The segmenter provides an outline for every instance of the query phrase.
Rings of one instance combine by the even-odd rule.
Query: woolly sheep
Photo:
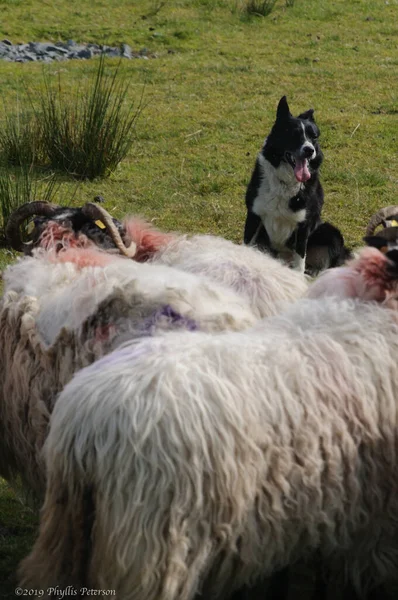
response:
[[[61,393],[54,410],[46,446],[48,480],[39,537],[30,556],[22,564],[20,584],[29,588],[83,584],[96,589],[114,589],[119,600],[192,600],[199,590],[207,600],[227,597],[230,592],[253,582],[314,551],[331,561],[343,559],[350,578],[361,593],[371,585],[397,579],[398,469],[397,465],[398,429],[398,323],[396,311],[374,302],[329,297],[299,300],[282,315],[267,319],[248,331],[217,334],[175,332],[130,343],[79,372]]]
[[[153,229],[146,223],[136,218],[129,218],[124,223],[125,229],[137,247],[136,259],[140,261],[148,260],[156,264],[162,264],[178,268],[186,272],[203,275],[233,290],[248,301],[254,314],[259,318],[272,316],[282,311],[284,306],[305,295],[308,287],[308,279],[302,274],[288,267],[280,261],[252,247],[236,244],[220,237],[205,235],[195,235],[191,236],[166,234]]]
[[[307,288],[307,282],[304,276],[294,272],[270,256],[265,256],[256,249],[240,246],[218,237],[199,235],[190,237],[160,232],[136,217],[127,217],[123,225],[116,221],[101,207],[90,202],[81,208],[60,207],[41,202],[33,202],[22,206],[13,213],[7,225],[7,236],[15,249],[31,254],[36,248],[62,253],[66,250],[95,248],[96,244],[110,252],[117,247],[122,254],[138,260],[177,267],[181,270],[203,276],[232,289],[247,301],[255,315],[260,318],[278,313],[284,304],[303,296]],[[24,220],[36,214],[34,221],[35,225],[29,244],[22,241],[20,227]],[[98,228],[99,221],[105,229]]]
[[[131,330],[134,323],[143,335],[149,325],[145,317],[151,321],[155,312],[160,310],[171,311],[183,319],[192,323],[191,328],[219,331],[226,328],[239,329],[252,325],[256,321],[247,301],[230,290],[205,278],[166,266],[142,264],[116,256],[90,249],[68,250],[56,256],[43,252],[36,253],[35,257],[26,257],[7,270],[4,275],[6,291],[11,290],[38,298],[40,307],[37,319],[38,327],[47,345],[52,344],[63,327],[72,330],[77,330],[84,320],[94,313],[97,307],[112,293],[125,290],[126,301],[130,306],[122,330],[127,327]],[[110,313],[110,325],[114,325],[115,320]]]
[[[2,383],[0,387],[0,475],[7,478],[19,473],[28,487],[38,494],[44,489],[44,478],[41,450],[48,428],[48,422],[57,394],[78,369],[89,364],[120,345],[123,341],[175,329],[214,331],[245,328],[253,325],[256,319],[245,300],[227,289],[209,280],[161,265],[143,265],[130,260],[88,249],[72,250],[56,255],[39,251],[32,257],[24,257],[4,273],[6,293],[0,306],[0,340],[3,348],[0,360]]]

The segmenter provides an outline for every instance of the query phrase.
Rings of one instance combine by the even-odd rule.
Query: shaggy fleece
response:
[[[0,359],[1,384],[0,389],[0,476],[9,479],[19,474],[28,489],[39,495],[43,492],[45,477],[41,450],[48,431],[49,418],[58,393],[78,369],[91,363],[128,340],[161,334],[172,330],[220,332],[226,329],[237,330],[251,327],[257,320],[244,298],[210,280],[166,266],[143,264],[90,248],[84,249],[70,248],[57,254],[38,249],[33,257],[25,257],[7,269],[4,275],[5,291],[0,307],[0,341],[3,348]]]
[[[186,272],[202,275],[231,289],[249,302],[251,309],[258,318],[272,316],[281,312],[286,305],[305,295],[308,287],[308,281],[306,277],[267,254],[249,246],[236,244],[220,237],[205,235],[197,235],[191,236],[162,234],[143,221],[132,218],[126,220],[124,224],[131,237],[137,245],[136,260],[149,260],[153,263],[166,265],[180,269]]]
[[[368,247],[361,250],[356,258],[348,262],[346,266],[325,271],[309,288],[307,297],[316,298],[331,296],[342,298],[359,298],[364,300],[388,303],[393,307],[395,306],[394,300],[398,297],[398,274],[396,265],[384,254],[374,247]]]
[[[36,251],[33,257],[25,257],[6,270],[4,277],[6,291],[13,290],[20,294],[38,297],[39,307],[37,318],[37,326],[45,344],[51,347],[63,328],[78,332],[85,320],[96,313],[99,306],[105,302],[113,306],[113,312],[109,309],[107,313],[108,325],[114,328],[114,335],[120,334],[125,340],[148,333],[147,320],[153,320],[166,307],[182,316],[180,321],[163,319],[158,329],[174,329],[173,325],[182,326],[182,318],[196,322],[198,330],[217,331],[227,329],[238,330],[253,325],[256,320],[248,301],[231,290],[206,278],[163,265],[141,264],[134,261],[88,248],[84,249],[70,249],[63,253],[47,253],[42,250]],[[116,338],[114,344],[120,343],[121,339]]]
[[[79,372],[61,393],[53,413],[46,448],[48,482],[39,537],[30,556],[22,563],[21,584],[27,587],[76,584],[115,590],[117,600],[191,600],[200,589],[207,600],[227,597],[228,593],[316,550],[330,558],[343,557],[348,574],[360,591],[372,584],[398,578],[398,475],[398,379],[396,361],[398,354],[397,313],[378,304],[326,298],[299,301],[284,314],[266,320],[250,331],[212,335],[201,333],[174,333],[129,344]]]
[[[7,479],[12,479],[19,475],[28,490],[39,496],[43,494],[45,486],[45,471],[42,453],[42,448],[48,432],[49,420],[56,396],[77,370],[89,364],[102,355],[91,341],[95,339],[95,331],[86,330],[86,339],[80,340],[71,332],[63,330],[54,345],[48,349],[44,348],[42,338],[37,330],[36,323],[39,306],[37,299],[29,296],[20,296],[12,291],[5,294],[2,300],[0,315],[0,371],[1,375],[0,398],[0,475]]]

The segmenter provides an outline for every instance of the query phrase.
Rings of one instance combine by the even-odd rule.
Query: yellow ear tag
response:
[[[107,228],[106,227],[102,221],[98,220],[96,220],[95,223],[99,228],[103,229]]]
[[[396,227],[398,226],[398,221],[394,220],[392,220],[391,222],[390,220],[390,225]]]

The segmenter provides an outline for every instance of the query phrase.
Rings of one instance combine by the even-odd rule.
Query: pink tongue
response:
[[[298,159],[296,159],[296,163],[294,168],[294,172],[296,179],[300,182],[304,182],[308,180],[311,176],[308,167],[308,163],[306,159],[302,160]]]

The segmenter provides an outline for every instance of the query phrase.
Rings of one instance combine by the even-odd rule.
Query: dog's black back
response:
[[[319,179],[319,169],[323,160],[323,155],[318,142],[319,130],[314,119],[314,111],[310,109],[296,117],[291,116],[286,97],[282,97],[278,106],[276,120],[258,156],[246,194],[247,215],[244,234],[244,243],[253,244],[276,255],[290,255],[293,266],[303,270],[308,238],[320,223],[324,196],[322,186]]]

